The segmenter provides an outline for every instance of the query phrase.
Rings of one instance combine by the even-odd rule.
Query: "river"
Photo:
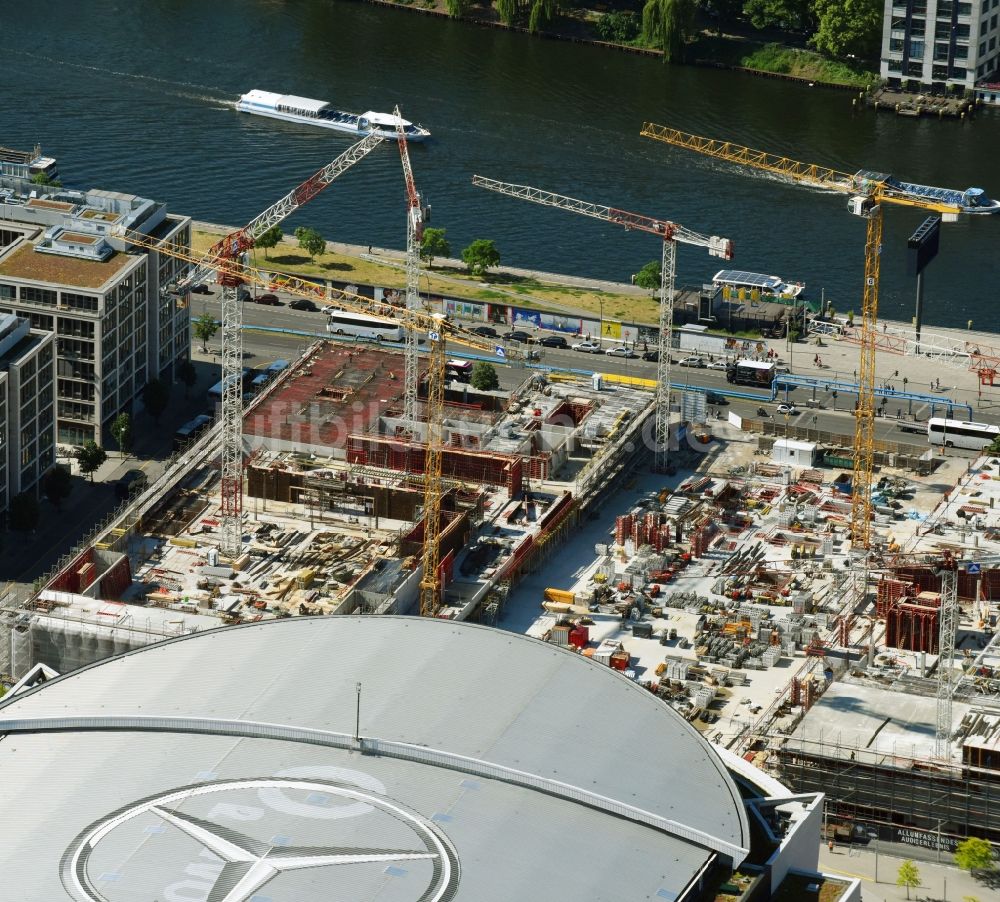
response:
[[[235,113],[231,102],[253,87],[327,99],[350,111],[389,110],[398,101],[405,116],[431,128],[433,140],[411,148],[417,185],[433,208],[432,225],[446,228],[455,253],[475,237],[494,238],[506,264],[622,281],[659,253],[656,238],[485,192],[469,183],[474,172],[677,221],[695,231],[734,239],[737,267],[805,281],[811,298],[824,293],[840,312],[861,307],[864,223],[847,213],[844,197],[781,184],[638,136],[644,119],[851,171],[862,168],[893,172],[907,180],[958,188],[979,185],[1000,196],[1000,114],[990,110],[970,122],[905,119],[852,109],[850,92],[805,87],[721,70],[664,66],[661,61],[587,46],[546,40],[343,0],[142,0],[53,0],[42,7],[8,2],[0,13],[0,83],[3,93],[0,144],[25,148],[37,142],[58,159],[67,185],[133,192],[165,201],[176,211],[214,222],[243,223],[350,145],[349,137]],[[940,256],[926,272],[926,323],[1000,330],[994,293],[1000,280],[1000,220],[999,216],[966,218],[943,229]],[[366,159],[285,225],[313,225],[332,240],[400,247],[406,239],[402,174],[396,147],[388,144]],[[884,316],[910,319],[915,280],[907,275],[905,242],[924,214],[895,207],[886,216],[881,307]],[[678,282],[698,285],[720,266],[702,251],[682,246],[678,258]]]

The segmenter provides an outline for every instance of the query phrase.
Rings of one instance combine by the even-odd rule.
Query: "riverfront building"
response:
[[[969,0],[965,2],[950,0],[886,0],[885,5],[881,66],[881,75],[893,88],[916,83],[923,90],[942,92],[948,88],[970,90],[979,82],[994,80],[1000,55],[1000,0]]]
[[[177,366],[190,355],[190,314],[186,299],[172,296],[165,290],[186,264],[152,252],[130,250],[116,235],[120,229],[138,230],[184,250],[190,247],[190,219],[167,213],[165,205],[132,195],[97,190],[83,191],[38,186],[19,178],[0,179],[0,313],[12,313],[28,319],[32,328],[56,334],[56,417],[58,442],[77,445],[88,439],[101,442],[102,432],[119,412],[131,410],[146,383],[157,376],[172,382]]]
[[[11,499],[19,493],[33,489],[54,462],[55,441],[54,418],[54,336],[48,332],[31,329],[28,321],[6,313],[0,317],[0,470],[0,512],[7,511]]]

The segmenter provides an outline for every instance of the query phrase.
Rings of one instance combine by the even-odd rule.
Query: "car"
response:
[[[487,326],[477,326],[472,329],[473,332],[483,337],[492,338],[498,338],[498,333],[494,328]]]
[[[613,357],[618,357],[628,359],[633,359],[637,357],[636,353],[631,349],[624,346],[618,346],[609,349],[604,353],[608,356]]]
[[[558,335],[547,335],[538,340],[539,344],[546,347],[562,349],[567,349],[569,346],[564,336]]]
[[[777,410],[778,414],[789,416],[798,415],[801,411],[792,404],[783,403],[778,405]]]
[[[209,286],[203,283],[192,285],[190,289],[191,293],[200,294],[211,294],[212,290]]]
[[[678,363],[678,365],[683,367],[702,368],[706,368],[706,363],[703,358],[696,356],[689,356],[681,359]]]
[[[256,303],[268,306],[280,306],[281,304],[277,296],[271,293],[267,293],[259,295],[255,299]]]
[[[581,342],[575,343],[571,346],[573,350],[586,353],[602,353],[603,349],[599,341],[586,340]]]
[[[650,362],[658,362],[659,358],[659,350],[646,350],[642,355],[642,360]]]
[[[723,395],[709,390],[706,394],[706,403],[714,405],[728,405],[729,403],[728,399]]]
[[[722,360],[718,361],[714,360],[705,364],[705,368],[709,369],[726,371],[729,365],[726,361]]]
[[[503,338],[508,341],[519,343],[531,343],[535,340],[530,334],[522,330],[514,330],[505,334]]]
[[[248,289],[240,287],[237,294],[238,301],[242,302],[246,302],[252,300],[252,295]]]
[[[315,303],[311,300],[303,298],[297,298],[289,303],[290,309],[308,312],[317,312],[318,309]]]

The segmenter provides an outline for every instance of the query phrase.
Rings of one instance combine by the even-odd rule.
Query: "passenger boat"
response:
[[[862,170],[855,174],[851,187],[853,191],[870,182],[882,183],[894,192],[921,200],[937,201],[959,207],[962,212],[970,214],[990,214],[1000,212],[1000,201],[990,198],[982,188],[972,187],[963,190],[936,187],[902,181],[889,174],[866,170]]]
[[[767,275],[752,272],[732,270],[720,270],[713,278],[713,284],[720,286],[728,286],[732,289],[743,290],[747,292],[758,291],[761,297],[767,297],[779,300],[788,300],[798,298],[805,288],[804,282],[786,282],[777,276]]]
[[[358,114],[333,109],[328,102],[291,95],[286,95],[254,89],[240,97],[236,104],[238,111],[285,121],[325,128],[359,137],[363,137],[374,133],[386,139],[395,140],[397,136],[397,119],[396,115],[370,111]],[[407,120],[399,118],[407,141],[421,141],[430,136],[428,130]]]

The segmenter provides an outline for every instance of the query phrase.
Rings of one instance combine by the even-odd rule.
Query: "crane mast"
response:
[[[419,266],[423,227],[423,212],[419,193],[417,192],[408,150],[408,146],[400,112],[398,105],[394,111],[396,122],[397,143],[399,147],[407,195],[406,269],[406,282],[405,305],[408,310],[420,309],[419,284],[420,270]],[[404,333],[404,417],[411,432],[415,431],[417,419],[419,373],[418,350],[418,332],[412,328],[405,328]]]
[[[244,227],[229,234],[214,245],[179,284],[181,290],[216,271],[222,291],[221,305],[222,377],[222,411],[220,551],[229,558],[237,557],[241,548],[243,486],[242,401],[243,383],[242,307],[237,292],[242,279],[234,269],[220,265],[225,261],[234,261],[253,246],[258,238],[316,196],[337,178],[382,142],[381,136],[369,135],[351,147],[333,161],[265,210]]]
[[[873,476],[875,396],[875,354],[882,238],[882,204],[887,203],[918,208],[940,213],[947,219],[954,219],[961,210],[956,205],[919,196],[891,182],[888,176],[861,171],[853,175],[814,164],[806,164],[788,158],[725,141],[700,137],[668,127],[647,122],[642,126],[641,135],[673,146],[685,148],[714,158],[779,175],[791,181],[851,195],[848,210],[866,219],[866,255],[863,293],[858,398],[854,438],[851,519],[850,527],[853,548],[866,551],[871,548],[872,492]]]
[[[676,276],[676,243],[682,243],[708,249],[710,255],[731,259],[734,250],[730,239],[701,235],[675,223],[607,206],[579,200],[529,186],[511,184],[475,175],[472,184],[498,193],[619,225],[628,230],[644,231],[662,239],[661,274],[655,427],[654,467],[659,472],[665,472],[669,465],[670,437],[669,433],[671,370],[671,348]]]

